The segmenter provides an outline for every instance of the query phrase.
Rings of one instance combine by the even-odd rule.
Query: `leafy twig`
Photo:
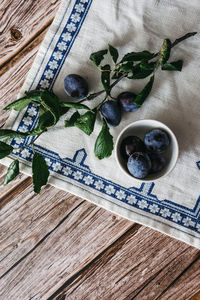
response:
[[[55,94],[50,91],[39,91],[37,90],[26,92],[24,97],[13,102],[4,108],[6,110],[13,108],[17,111],[21,111],[31,103],[36,103],[39,107],[40,111],[39,116],[38,125],[36,129],[23,133],[7,129],[0,129],[0,158],[3,158],[11,154],[13,150],[19,150],[18,157],[24,149],[31,145],[34,153],[32,161],[33,183],[35,192],[39,193],[43,185],[46,185],[48,179],[49,173],[48,167],[43,156],[34,150],[34,144],[39,137],[49,128],[55,126],[61,116],[65,114],[70,109],[76,109],[69,120],[65,120],[65,127],[69,127],[76,126],[85,133],[89,135],[93,132],[97,114],[104,102],[108,101],[112,98],[111,93],[112,89],[124,78],[133,79],[142,79],[151,76],[148,82],[133,100],[131,100],[130,106],[138,108],[142,105],[149,95],[151,91],[154,81],[154,75],[160,65],[162,70],[173,71],[182,71],[183,60],[179,60],[172,62],[168,62],[171,49],[178,44],[188,38],[193,36],[198,32],[191,32],[177,39],[172,44],[169,39],[165,39],[159,51],[155,54],[146,50],[139,52],[133,52],[125,54],[120,61],[118,61],[119,53],[115,47],[108,45],[108,49],[102,50],[91,54],[90,58],[95,64],[101,72],[101,81],[104,89],[98,92],[90,94],[86,97],[77,102],[61,102]],[[108,157],[112,154],[113,146],[113,138],[110,132],[108,118],[106,120],[106,115],[103,115],[102,124],[102,128],[96,140],[94,150],[95,155],[100,159]],[[19,173],[19,160],[15,159],[8,168],[4,183],[5,185],[15,178]],[[7,140],[15,138],[24,138],[28,136],[35,136],[32,142],[23,147],[14,148],[10,145],[6,144]],[[104,93],[105,95],[98,105],[93,109],[81,103],[85,101],[94,99]],[[113,70],[110,65],[100,65],[106,54],[110,55],[114,64]],[[77,110],[87,110],[81,115]],[[112,115],[117,116],[116,111],[113,110]],[[109,103],[114,103],[116,108],[117,103],[111,100]],[[113,82],[111,82],[112,79],[117,79]],[[120,112],[120,121],[121,119],[121,109]]]

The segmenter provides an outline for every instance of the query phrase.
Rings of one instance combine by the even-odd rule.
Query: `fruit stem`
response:
[[[97,97],[103,93],[105,92],[105,90],[101,90],[101,91],[91,94],[88,96],[84,98],[78,102],[77,103],[79,104],[87,100],[91,100]],[[108,93],[109,95],[111,91],[114,86],[125,77],[127,77],[128,73],[127,72],[125,73],[119,78],[111,84],[109,90],[108,89]]]
[[[107,99],[108,95],[106,93],[106,95],[101,103],[100,102],[96,108],[96,111],[100,111],[99,110],[102,105]]]

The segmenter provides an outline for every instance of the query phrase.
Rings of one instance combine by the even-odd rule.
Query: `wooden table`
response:
[[[200,299],[200,251],[182,242],[173,239],[151,229],[131,222],[114,215],[82,199],[48,185],[44,188],[39,196],[33,193],[32,181],[30,177],[20,174],[10,185],[0,188],[0,276],[0,300],[56,299],[90,299],[136,299],[140,300],[163,299],[185,299]],[[27,73],[31,66],[40,45],[56,13],[61,0],[3,0],[0,4],[0,72],[1,81],[0,92],[0,107],[1,111],[0,120],[0,127],[5,121],[10,113],[2,110],[4,106],[14,100],[23,83]],[[7,168],[0,165],[0,183],[1,185]]]

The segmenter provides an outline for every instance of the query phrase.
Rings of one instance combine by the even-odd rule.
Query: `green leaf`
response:
[[[130,79],[143,79],[149,76],[153,71],[154,70],[147,70],[141,69],[139,66],[134,69],[133,70],[133,75],[127,77]]]
[[[162,66],[162,70],[175,71],[181,71],[182,69],[183,61],[181,60],[177,60],[179,61],[175,61],[170,63],[166,63],[163,65]]]
[[[79,117],[74,123],[74,125],[83,131],[88,135],[90,135],[93,131],[96,117],[96,113],[91,112],[93,111],[89,111]]]
[[[9,106],[4,107],[4,110],[8,110],[12,108],[17,111],[21,111],[32,102],[32,99],[28,97],[25,97],[21,98],[15,101],[8,105]]]
[[[56,95],[49,91],[43,91],[41,95],[41,105],[48,111],[50,111],[53,116],[54,120],[54,124],[52,125],[55,125],[59,119],[60,115],[60,105],[58,97]]]
[[[140,64],[140,68],[144,70],[154,70],[156,66],[156,62],[150,62],[150,63],[146,60],[142,60]]]
[[[39,117],[40,117],[46,112],[46,108],[45,110],[44,107],[40,105],[39,108]]]
[[[171,50],[171,41],[169,39],[165,39],[163,42],[163,43],[158,55],[159,59],[158,58],[159,63],[163,65],[164,64],[166,63],[169,58]]]
[[[104,119],[103,122],[102,128],[96,140],[94,148],[94,152],[96,156],[100,159],[102,159],[106,157],[108,157],[112,154],[113,146],[113,138],[109,131],[109,129]]]
[[[17,111],[21,111],[32,102],[40,103],[41,101],[41,99],[42,91],[37,90],[33,90],[31,91],[25,92],[26,96],[22,97],[23,98],[18,99],[10,104],[4,108],[4,110],[8,110],[12,108]]]
[[[46,128],[51,127],[54,125],[54,119],[52,113],[49,111],[47,111],[43,113],[39,118],[38,125],[38,129],[39,127],[42,131]]]
[[[70,118],[69,120],[65,120],[64,123],[65,123],[65,127],[71,127],[76,126],[74,124],[80,116],[79,112],[77,110]]]
[[[101,81],[104,88],[107,94],[109,93],[110,83],[110,74],[111,72],[110,65],[106,64],[108,65],[103,65],[105,66],[101,67],[102,72],[101,75]]]
[[[7,143],[0,142],[0,159],[1,159],[7,156],[13,151],[13,147],[9,145],[5,144]]]
[[[45,130],[41,130],[41,129],[37,127],[37,128],[34,129],[28,132],[28,135],[31,136],[35,136],[40,134]]]
[[[8,168],[7,173],[4,180],[4,185],[8,184],[11,181],[19,174],[19,162],[18,160],[14,160],[10,165]]]
[[[37,90],[29,90],[31,91],[26,91],[25,93],[27,97],[29,97],[33,99],[33,101],[40,102],[41,100],[41,95],[43,91]]]
[[[115,72],[111,78],[114,79],[119,79],[123,74],[123,72],[122,72],[116,71],[118,72]]]
[[[123,72],[129,72],[133,71],[134,67],[133,62],[128,62],[126,63],[121,65],[120,67],[120,71]]]
[[[37,153],[35,153],[33,157],[32,164],[33,183],[34,187],[34,192],[39,194],[42,186],[47,184],[47,181],[49,176],[49,172],[48,167],[45,160],[41,154]]]
[[[132,52],[127,54],[122,58],[121,62],[130,61],[139,61],[143,59],[147,59],[148,60],[152,58],[153,58],[154,54],[155,53],[149,53],[151,52],[144,50],[146,51],[138,52]]]
[[[146,99],[150,93],[153,85],[154,80],[154,76],[151,76],[150,80],[149,81],[143,89],[136,97],[134,101],[134,104],[138,106],[141,106]]]
[[[78,109],[82,109],[89,110],[91,109],[87,106],[83,104],[76,103],[70,102],[63,102],[59,104],[61,105],[59,106],[64,107],[73,108]]]
[[[93,61],[96,66],[100,66],[99,65],[104,58],[104,55],[107,54],[108,50],[106,49],[107,50],[102,50],[91,54],[90,56],[90,60]]]
[[[3,109],[5,109],[6,110],[12,108],[19,111],[25,108],[29,103],[34,102],[41,104],[43,108],[43,109],[42,113],[40,108],[40,115],[44,113],[44,111],[50,111],[53,116],[54,120],[54,124],[52,125],[55,125],[59,119],[60,115],[60,109],[59,100],[57,96],[52,92],[50,91],[45,91],[34,90],[26,92],[26,96],[22,98],[15,101]]]
[[[70,108],[65,107],[61,107],[60,105],[60,116],[64,115],[65,114],[69,111]]]
[[[34,129],[26,133],[29,135],[33,136],[37,135],[41,133],[47,129],[48,127],[52,127],[54,124],[54,120],[53,116],[50,111],[45,111],[39,118],[38,124],[37,128]]]
[[[16,138],[25,138],[28,134],[29,133],[24,133],[15,131],[8,129],[0,129],[0,141],[5,142],[11,139]]]
[[[117,62],[118,56],[119,56],[118,51],[116,48],[109,44],[109,51],[112,58],[115,64]]]

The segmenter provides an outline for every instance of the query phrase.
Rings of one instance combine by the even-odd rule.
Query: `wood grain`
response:
[[[0,211],[4,204],[5,205],[9,200],[9,196],[13,190],[16,190],[18,186],[22,184],[22,183],[27,177],[27,176],[21,173],[12,181],[8,185],[4,186],[3,187],[4,178],[6,174],[7,170],[7,167],[0,164]]]
[[[6,197],[7,203],[2,207],[0,215],[1,223],[0,259],[0,275],[3,275],[25,255],[35,247],[39,241],[40,241],[52,230],[58,225],[61,220],[69,214],[76,207],[84,200],[54,188],[48,185],[42,190],[40,195],[35,195],[33,191],[32,182],[32,178],[27,178],[28,180],[24,180],[23,184],[19,185],[19,188]]]
[[[181,242],[172,240],[172,239],[142,226],[134,236],[131,231],[125,235],[114,244],[84,271],[76,278],[72,282],[68,282],[53,295],[48,299],[86,299],[90,300],[109,299],[132,299],[153,300],[157,299],[160,294],[190,265],[199,253],[199,251]],[[195,282],[191,283],[194,292],[199,289],[199,276]],[[187,280],[194,279],[191,275]],[[178,299],[173,297],[168,299]]]
[[[0,95],[1,99],[0,106],[1,115],[0,113],[0,127],[4,124],[10,113],[10,111],[3,111],[4,107],[16,99],[18,93],[23,84],[27,74],[33,62],[38,50],[41,43],[48,29],[48,28],[33,41],[19,53],[11,61],[1,68],[0,73],[0,80],[1,84]]]
[[[20,0],[22,1],[14,0],[0,1],[0,62],[0,66],[13,57],[29,43],[40,33],[47,27],[49,26],[53,19],[60,4],[60,0],[49,1],[39,0]]]
[[[32,227],[32,234],[28,228],[28,225],[31,226],[31,218],[33,218],[31,205],[29,209],[25,199],[26,209],[21,216],[21,225],[25,225],[27,229],[20,236],[20,243],[28,239],[32,242],[32,247],[36,242],[37,246],[3,277],[0,282],[1,287],[0,298],[5,299],[41,299],[45,299],[57,290],[64,282],[72,277],[89,263],[97,256],[108,247],[131,227],[133,227],[133,223],[118,217],[114,218],[112,214],[91,204],[84,202],[80,205],[64,218],[63,222],[58,226],[51,230],[51,234],[46,234],[46,238],[39,242],[40,234],[40,226]],[[52,218],[48,220],[49,217],[44,218],[40,216],[40,222],[45,221],[46,225],[42,230],[50,231],[49,226],[53,226],[50,221],[57,222],[56,217],[52,215]],[[61,213],[62,209],[58,207],[53,210],[54,214]],[[26,210],[31,212],[30,216]],[[23,224],[27,221],[27,225]]]
[[[21,174],[8,186],[0,187],[1,194],[0,199],[0,273],[2,277],[0,281],[0,299],[19,300],[38,299],[86,299],[90,300],[97,299],[133,299],[164,300],[168,299],[185,300],[195,300],[199,299],[200,266],[199,251],[187,245],[152,230],[125,220],[93,205],[80,198],[54,188],[48,185],[43,189],[40,196],[33,194],[31,178]],[[32,64],[40,44],[58,8],[60,1],[28,0],[17,1],[5,0],[0,5],[0,78],[1,82],[0,127],[5,121],[10,112],[2,112],[2,108],[15,99]],[[0,165],[0,184],[2,183],[7,168]]]
[[[187,299],[185,300],[190,299],[191,295],[192,295],[196,294],[199,290],[200,284],[200,255],[198,255],[198,259],[196,259],[194,263],[192,263],[190,268],[189,268],[179,277],[169,286],[169,288],[164,291],[163,292],[160,297],[159,300],[166,300],[174,298],[174,299],[178,300]],[[195,296],[199,298],[200,300],[200,294]]]
[[[200,292],[197,293],[190,298],[190,300],[200,300]]]

